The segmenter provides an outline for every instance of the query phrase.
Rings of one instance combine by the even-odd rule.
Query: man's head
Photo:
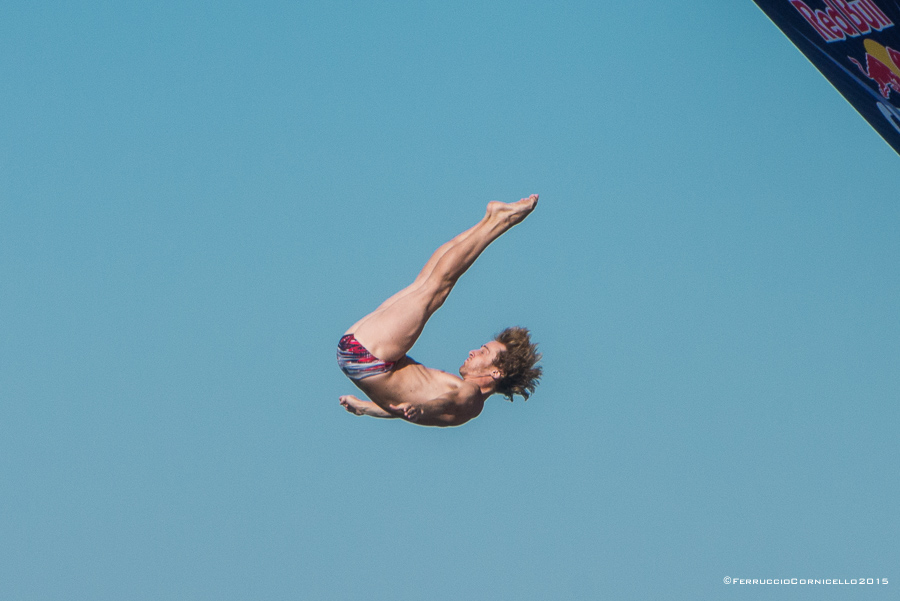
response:
[[[520,327],[511,327],[502,331],[492,342],[500,343],[503,347],[494,360],[494,364],[500,372],[500,376],[496,381],[496,392],[502,394],[512,401],[515,393],[527,400],[538,384],[542,373],[542,368],[536,364],[541,360],[542,356],[537,350],[537,344],[531,342],[529,329]]]
[[[505,346],[496,340],[492,340],[481,346],[480,348],[469,351],[467,358],[459,370],[460,375],[464,378],[473,379],[490,377],[493,380],[497,380],[502,376],[499,367],[494,364],[500,353],[506,350]]]
[[[537,386],[543,370],[535,364],[541,359],[541,354],[537,352],[537,345],[530,342],[530,333],[526,328],[512,327],[503,331],[493,340],[472,351],[459,371],[461,376],[468,379],[484,379],[496,392],[504,395],[511,401],[515,393],[527,399]]]

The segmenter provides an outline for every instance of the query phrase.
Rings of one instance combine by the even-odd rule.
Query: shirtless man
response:
[[[458,280],[488,245],[527,216],[537,206],[538,194],[513,203],[489,202],[484,218],[476,225],[440,247],[432,256],[412,284],[386,300],[373,312],[354,324],[340,340],[337,356],[341,369],[373,402],[363,400],[351,395],[340,396],[340,404],[353,414],[384,418],[401,418],[420,425],[435,426],[458,426],[480,415],[487,398],[495,393],[504,394],[511,402],[514,394],[528,398],[538,383],[542,370],[537,364],[541,357],[525,328],[508,328],[493,340],[470,352],[459,370],[460,377],[421,365],[407,355],[430,317],[443,303]]]

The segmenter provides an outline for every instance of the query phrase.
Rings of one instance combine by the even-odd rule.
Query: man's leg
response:
[[[451,240],[445,243],[434,252],[417,276],[413,283],[390,297],[371,313],[360,320],[349,329],[346,333],[355,333],[356,329],[366,320],[370,317],[384,310],[400,298],[407,295],[416,290],[426,281],[433,271],[435,266],[442,256],[453,246],[469,237],[478,226],[476,225],[455,237]]]
[[[375,311],[356,323],[348,332],[354,334],[359,342],[377,358],[387,361],[398,361],[409,351],[421,333],[427,320],[442,305],[460,276],[470,267],[485,248],[498,237],[525,218],[534,208],[538,199],[537,194],[514,203],[491,202],[483,219],[476,225],[444,245],[435,252],[413,284],[390,298]]]

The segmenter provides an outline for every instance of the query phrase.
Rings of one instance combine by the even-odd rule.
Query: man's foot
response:
[[[510,227],[523,221],[528,214],[533,211],[537,204],[539,195],[533,194],[528,197],[512,203],[505,203],[498,201],[492,201],[488,203],[486,217],[489,219],[504,221]]]

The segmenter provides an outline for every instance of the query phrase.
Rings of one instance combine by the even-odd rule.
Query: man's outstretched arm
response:
[[[422,402],[406,402],[388,405],[390,410],[396,412],[397,416],[419,425],[444,427],[461,425],[479,415],[483,407],[483,401],[461,398],[459,394],[454,392],[434,399]]]

